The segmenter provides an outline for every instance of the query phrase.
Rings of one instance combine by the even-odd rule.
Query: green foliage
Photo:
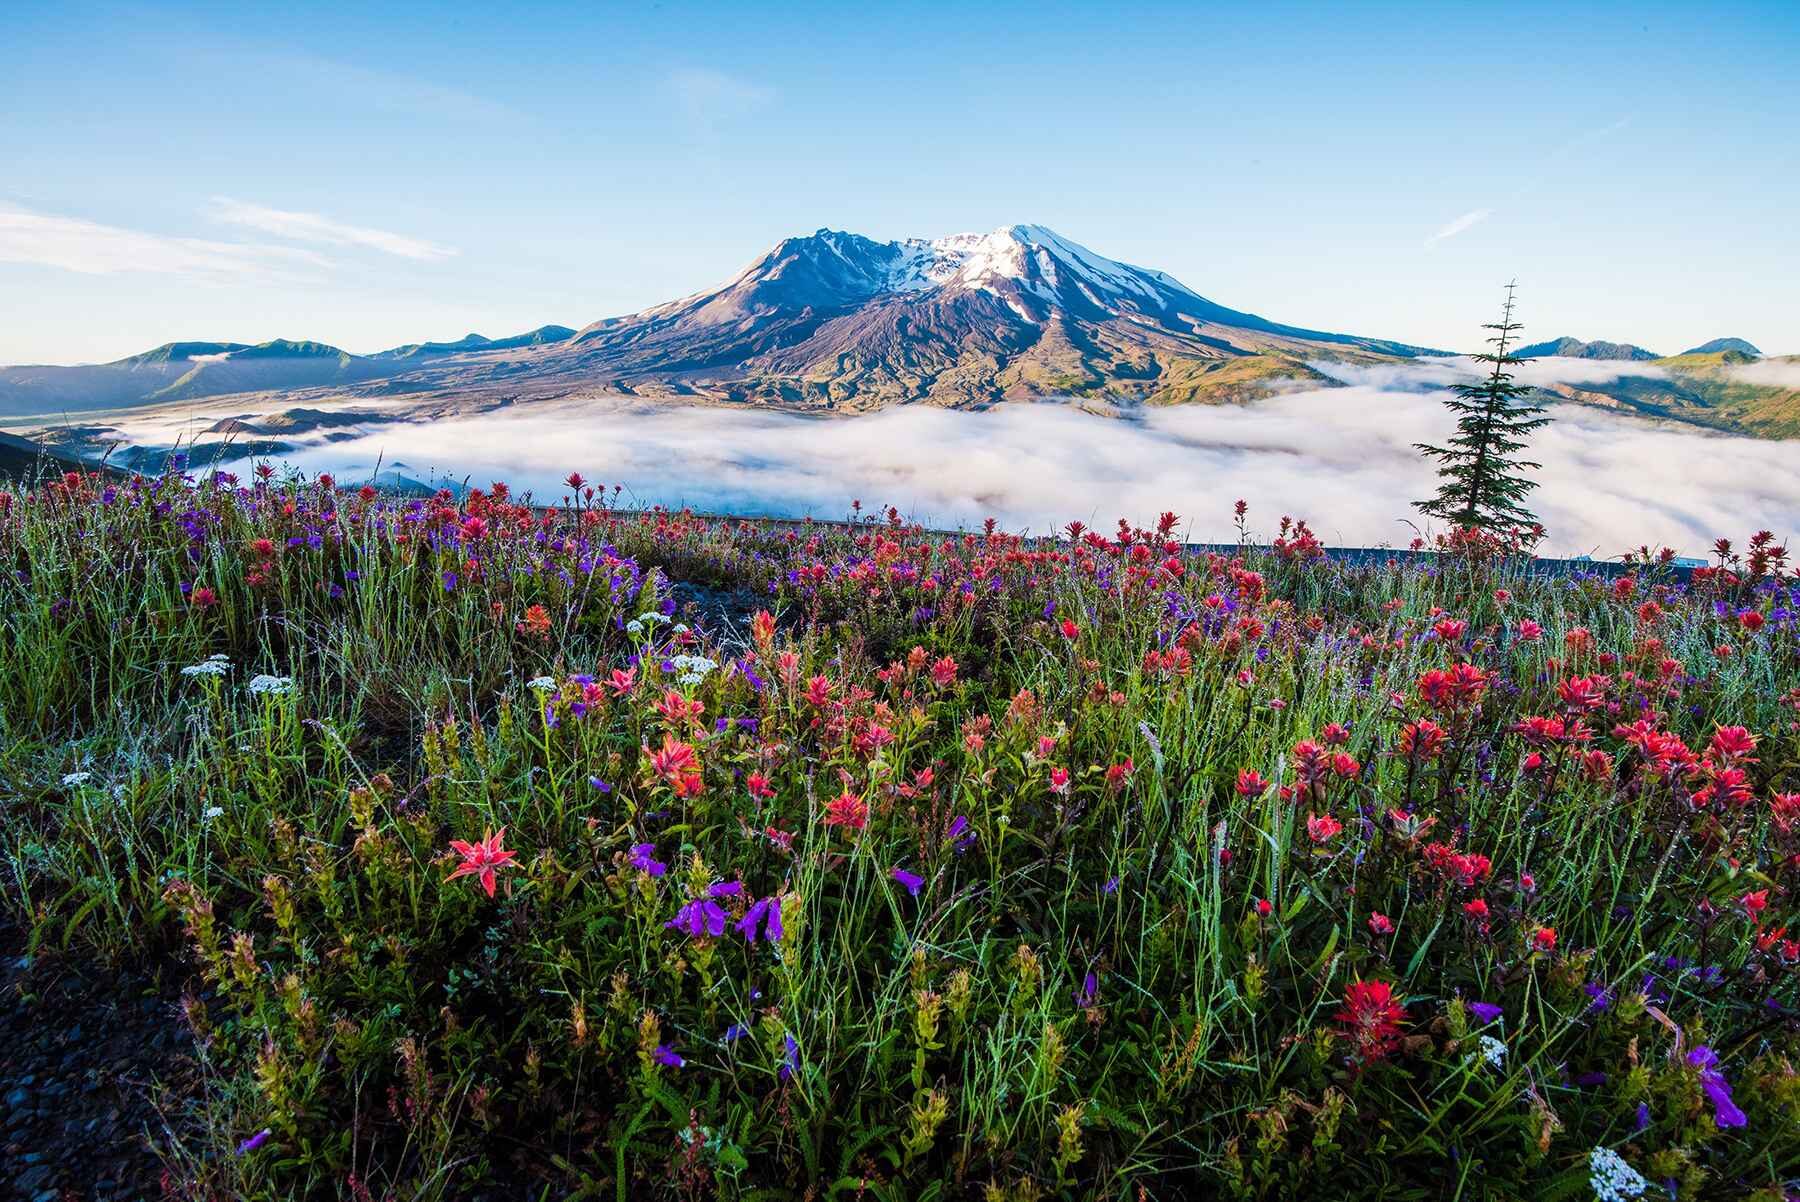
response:
[[[1516,456],[1526,445],[1526,436],[1547,423],[1543,408],[1527,403],[1533,389],[1515,383],[1507,368],[1527,361],[1507,351],[1512,335],[1523,327],[1513,321],[1513,285],[1509,285],[1501,322],[1484,326],[1493,331],[1494,352],[1473,357],[1493,368],[1484,382],[1456,386],[1444,405],[1457,416],[1456,432],[1444,447],[1416,443],[1418,451],[1439,463],[1440,487],[1435,497],[1414,504],[1423,515],[1448,523],[1455,530],[1477,530],[1492,534],[1520,536],[1531,531],[1533,543],[1541,532],[1536,519],[1522,502],[1537,485],[1523,473],[1541,466]]]

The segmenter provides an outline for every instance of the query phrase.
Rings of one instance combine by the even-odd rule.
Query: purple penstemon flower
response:
[[[659,1044],[652,1053],[653,1058],[661,1065],[672,1068],[680,1068],[684,1066],[685,1062],[684,1058],[672,1048],[665,1044]]]
[[[778,1079],[785,1083],[800,1069],[800,1049],[798,1044],[791,1034],[785,1034],[784,1039],[784,1055],[778,1071]]]
[[[1484,1025],[1491,1023],[1501,1018],[1504,1012],[1502,1007],[1488,1002],[1476,1001],[1468,1004],[1469,1011]]]
[[[601,794],[608,794],[612,792],[613,786],[609,783],[597,776],[590,776],[588,779],[589,786]]]
[[[237,1156],[247,1155],[261,1147],[271,1136],[271,1129],[264,1128],[240,1142],[237,1148]]]
[[[713,898],[722,898],[743,895],[744,887],[741,881],[728,881],[716,882],[709,886],[708,893]]]
[[[683,905],[674,918],[664,924],[665,928],[678,930],[697,938],[703,936],[718,938],[723,935],[727,919],[727,913],[711,898],[696,898]]]
[[[1707,1045],[1699,1045],[1687,1054],[1687,1063],[1700,1070],[1699,1079],[1701,1087],[1713,1105],[1716,1126],[1720,1128],[1743,1127],[1747,1125],[1747,1116],[1734,1102],[1728,1082],[1719,1068],[1719,1060],[1715,1051]]]
[[[736,925],[736,929],[743,934],[747,942],[755,942],[760,926],[762,937],[769,942],[779,942],[783,934],[780,902],[778,897],[772,895],[754,901]]]
[[[667,864],[654,858],[655,846],[652,842],[633,845],[631,852],[631,864],[652,877],[661,877],[667,870]]]
[[[1089,1008],[1097,1004],[1098,994],[1098,976],[1091,968],[1085,975],[1082,985],[1075,993],[1075,1004],[1080,1008]]]
[[[891,870],[892,878],[907,889],[911,896],[917,898],[924,883],[924,878],[903,868],[897,867]]]

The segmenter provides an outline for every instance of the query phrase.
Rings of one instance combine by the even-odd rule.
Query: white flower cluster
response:
[[[627,623],[625,628],[628,633],[634,636],[642,634],[647,627],[651,628],[670,621],[667,616],[658,611],[653,610],[644,612]]]
[[[527,683],[527,687],[533,690],[543,692],[553,691],[558,687],[555,679],[547,675],[541,675],[531,679]]]
[[[259,674],[250,680],[246,686],[251,695],[285,696],[294,692],[294,682],[290,677]]]
[[[1480,1054],[1487,1065],[1494,1068],[1503,1068],[1508,1049],[1503,1041],[1491,1035],[1482,1035],[1479,1040]]]
[[[717,669],[718,665],[714,660],[704,656],[683,654],[671,657],[670,662],[677,673],[678,682],[685,685],[695,685],[701,683],[706,675]]]
[[[223,815],[225,811],[222,807],[214,805],[207,808],[202,815],[203,822],[209,823]]]
[[[1611,1148],[1595,1147],[1589,1155],[1590,1182],[1598,1202],[1628,1202],[1641,1197],[1649,1185],[1647,1180]]]
[[[216,654],[200,663],[183,667],[180,672],[183,677],[194,678],[223,676],[232,668],[228,657],[222,654]]]
[[[66,774],[61,778],[61,784],[67,788],[79,787],[91,779],[91,773],[84,771],[79,771]]]

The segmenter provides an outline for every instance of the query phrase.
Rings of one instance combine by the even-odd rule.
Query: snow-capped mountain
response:
[[[1292,379],[1323,382],[1307,360],[1407,358],[1427,351],[1402,344],[1287,326],[1213,303],[1165,273],[1108,259],[1039,225],[1013,225],[989,233],[884,242],[830,229],[781,241],[720,287],[635,314],[591,324],[545,358],[551,371],[576,363],[633,391],[695,391],[727,399],[859,409],[912,400],[963,406],[1050,395],[1094,396],[1117,401],[1240,399],[1266,394]]]

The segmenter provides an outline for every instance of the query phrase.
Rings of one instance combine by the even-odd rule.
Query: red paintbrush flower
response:
[[[1385,981],[1359,981],[1352,982],[1346,989],[1343,1009],[1335,1016],[1342,1029],[1340,1034],[1353,1045],[1354,1057],[1364,1063],[1376,1062],[1389,1056],[1398,1044],[1406,1014],[1405,1007],[1394,999],[1392,986]]]
[[[450,848],[463,859],[447,879],[452,880],[465,876],[475,875],[490,898],[495,895],[498,869],[506,867],[519,867],[514,861],[517,852],[502,847],[507,828],[503,827],[497,832],[491,833],[478,842],[472,843],[451,839]]]

